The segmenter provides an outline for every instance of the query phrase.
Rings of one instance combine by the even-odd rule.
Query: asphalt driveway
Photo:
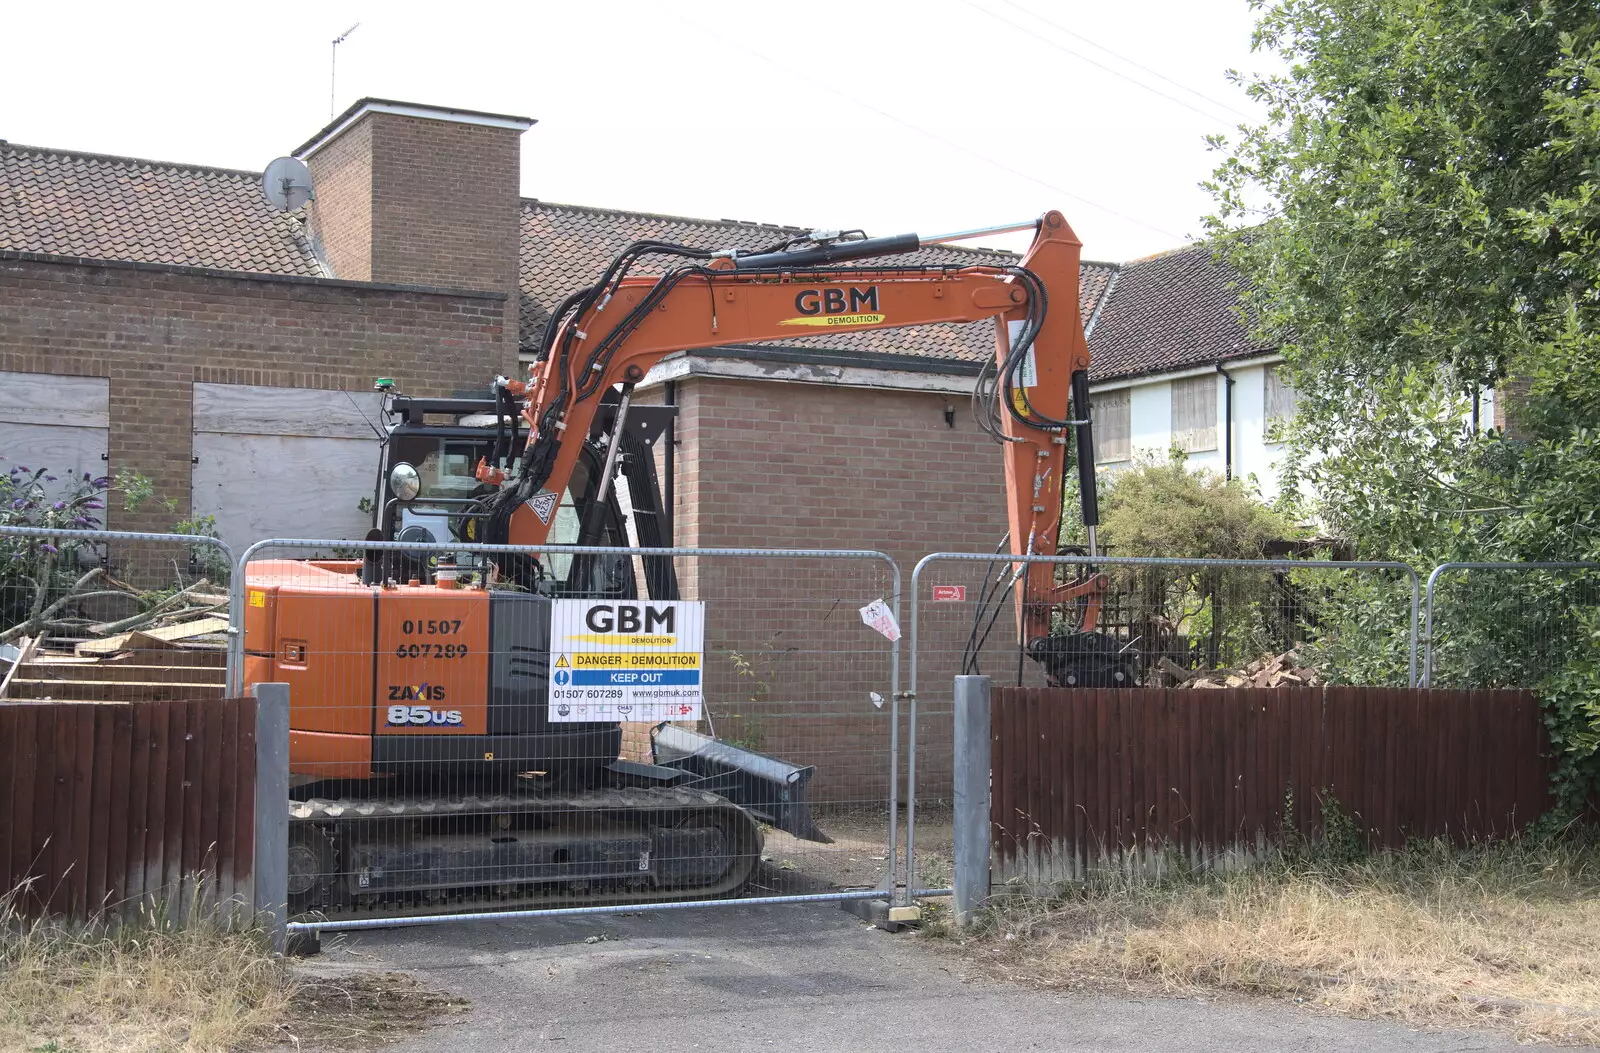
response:
[[[304,967],[321,975],[398,970],[413,974],[425,986],[471,1000],[471,1010],[432,1031],[406,1038],[389,1048],[399,1053],[441,1050],[487,1053],[551,1049],[561,1053],[794,1050],[848,1053],[1016,1050],[1420,1051],[1517,1050],[1510,1040],[1478,1032],[1420,1032],[1393,1024],[1328,1017],[1286,1006],[1048,992],[970,976],[959,957],[922,945],[914,934],[888,935],[831,906],[717,908],[564,920],[470,923],[325,937],[323,954]]]

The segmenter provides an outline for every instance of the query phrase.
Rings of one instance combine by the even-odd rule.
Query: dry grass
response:
[[[221,1053],[269,1049],[366,1049],[443,1023],[468,1009],[464,1000],[424,989],[406,974],[358,972],[329,976],[271,955],[263,933],[230,931],[221,925],[200,923],[183,929],[158,915],[120,926],[23,921],[14,909],[16,891],[0,897],[0,1053]]]
[[[204,925],[183,929],[156,919],[115,932],[102,925],[76,926],[24,922],[17,918],[7,897],[0,897],[0,1051],[39,1051],[43,1053],[210,1053],[278,1039],[294,993],[282,961],[271,958],[259,933],[227,933]]]
[[[1434,843],[1345,865],[1271,865],[1224,875],[1189,874],[1154,884],[1114,874],[1048,900],[1014,895],[997,904],[966,946],[1004,975],[1054,985],[1120,986],[1174,993],[1233,992],[1270,996],[1344,1014],[1392,1017],[1421,1026],[1497,1026],[1530,1041],[1600,1043],[1600,845],[1503,843],[1462,851]]]

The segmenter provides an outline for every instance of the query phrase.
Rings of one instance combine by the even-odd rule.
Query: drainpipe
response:
[[[670,544],[675,543],[675,448],[677,444],[676,429],[676,415],[668,419],[664,442],[664,486],[662,514],[666,525],[664,536]],[[667,380],[664,384],[663,402],[668,406],[677,406],[677,389],[675,380]]]
[[[1233,452],[1232,429],[1233,393],[1235,381],[1219,361],[1216,365],[1216,370],[1225,380],[1224,433],[1225,481],[1231,481],[1233,477]]]

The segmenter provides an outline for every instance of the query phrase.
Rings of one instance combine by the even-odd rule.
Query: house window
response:
[[[1104,392],[1092,396],[1090,413],[1093,423],[1097,463],[1110,463],[1129,460],[1132,456],[1131,441],[1130,397],[1128,388],[1116,391]]]
[[[1269,365],[1264,371],[1265,438],[1269,442],[1281,442],[1284,427],[1295,415],[1297,397],[1295,390],[1283,373],[1281,365]]]
[[[1175,447],[1187,453],[1215,450],[1217,446],[1217,378],[1211,374],[1196,377],[1176,380],[1171,383],[1172,442]]]

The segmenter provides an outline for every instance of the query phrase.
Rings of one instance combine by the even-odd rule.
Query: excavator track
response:
[[[295,916],[355,917],[651,902],[722,897],[742,889],[760,862],[764,837],[751,814],[715,793],[674,787],[638,787],[588,790],[573,793],[539,792],[428,797],[312,799],[290,803],[290,910]]]

